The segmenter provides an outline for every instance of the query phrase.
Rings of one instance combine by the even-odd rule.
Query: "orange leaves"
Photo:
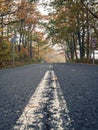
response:
[[[17,15],[19,19],[24,19],[26,24],[27,24],[31,23],[35,25],[36,24],[37,24],[41,16],[39,12],[37,11],[36,7],[36,3],[32,3],[32,5],[30,2],[26,1],[22,1],[18,6]]]

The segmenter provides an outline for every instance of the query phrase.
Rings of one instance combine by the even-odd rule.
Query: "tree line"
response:
[[[35,52],[33,52],[33,50],[32,46],[34,43],[38,43],[38,45],[44,43],[43,37],[43,33],[40,32],[35,29],[41,27],[40,21],[43,17],[39,11],[38,12],[37,3],[35,0],[30,1],[28,0],[23,1],[25,0],[18,1],[20,0],[13,1],[15,0],[0,0],[0,64],[10,62],[12,61],[13,51],[13,45],[14,47],[14,55],[15,61],[22,61],[30,59],[33,59],[34,57]],[[38,58],[38,57],[39,56],[35,57]]]
[[[53,12],[49,14],[48,19],[49,19],[49,23],[47,24],[46,25],[48,36],[52,41],[54,44],[59,43],[62,45],[65,52],[66,59],[71,60],[76,60],[80,59],[82,61],[86,58],[88,62],[91,58],[92,47],[91,44],[91,37],[94,37],[96,40],[96,48],[97,50],[98,38],[98,2],[97,0],[91,1],[93,0],[54,0],[50,3],[50,7],[51,5],[53,9]]]
[[[36,59],[40,59],[39,50],[39,46],[50,42],[53,44],[60,44],[63,48],[65,54],[64,54],[67,60],[77,60],[79,59],[83,61],[86,58],[88,62],[91,58],[92,49],[91,42],[91,37],[95,37],[96,39],[96,43],[97,43],[98,43],[98,4],[97,0],[53,0],[49,2],[43,2],[43,6],[47,6],[49,7],[50,5],[50,10],[46,16],[44,16],[39,12],[37,7],[39,2],[39,0],[15,0],[17,1],[11,0],[0,0],[0,64],[8,62],[12,62],[13,51],[14,55],[15,61],[25,61],[29,59],[34,59],[34,55]],[[47,34],[47,38],[45,41],[43,37],[46,33]],[[37,50],[32,48],[34,48],[33,45],[37,42],[36,46]],[[38,30],[40,27],[41,32]],[[97,44],[96,44],[96,50],[97,48]],[[35,53],[37,53],[36,57]],[[14,51],[13,49],[14,46]]]

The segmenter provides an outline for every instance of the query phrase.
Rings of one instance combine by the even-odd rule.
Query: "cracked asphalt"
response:
[[[61,63],[59,64],[53,64],[53,68],[63,93],[64,98],[66,101],[67,106],[69,111],[69,115],[71,119],[73,122],[73,126],[74,130],[98,130],[98,66],[94,65],[77,64],[73,63],[69,63],[63,64],[65,63]],[[14,127],[15,123],[17,120],[21,115],[24,108],[28,102],[35,91],[38,85],[42,79],[46,71],[50,70],[51,69],[50,64],[34,64],[36,65],[31,65],[20,67],[0,70],[0,130],[10,130]]]

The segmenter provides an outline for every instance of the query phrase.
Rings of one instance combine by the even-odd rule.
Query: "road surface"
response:
[[[0,130],[98,130],[98,66],[94,65],[90,65],[66,63],[67,64],[39,64],[31,65],[9,69],[0,70]]]

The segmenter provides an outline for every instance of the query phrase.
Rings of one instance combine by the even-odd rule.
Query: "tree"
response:
[[[90,56],[90,36],[93,28],[93,32],[95,32],[98,37],[97,28],[97,21],[95,17],[89,12],[89,9],[93,8],[93,13],[96,15],[98,11],[97,8],[97,3],[95,2],[93,2],[96,8],[92,7],[91,6],[86,4],[86,1],[81,1],[83,2],[82,4],[80,0],[71,0],[67,1],[61,0],[55,0],[51,3],[51,7],[52,5],[54,10],[53,12],[51,16],[50,15],[51,19],[49,23],[48,23],[47,27],[50,37],[52,36],[52,39],[55,39],[55,37],[57,42],[59,38],[60,39],[61,39],[61,44],[63,39],[65,45],[65,42],[68,47],[70,52],[71,58],[72,60],[74,57],[74,53],[76,58],[77,58],[77,47],[79,46],[80,55],[80,59],[83,60],[87,53],[87,57],[89,60]],[[86,6],[82,5],[85,4]],[[60,40],[59,41],[60,44]],[[96,24],[93,24],[94,23]]]
[[[90,10],[90,7],[88,7],[88,4],[90,4],[94,7],[92,8],[97,8],[96,9],[98,8],[98,1],[96,0],[92,1],[92,0],[88,2],[85,0],[81,0],[82,5],[85,7],[94,18],[98,19],[98,10],[96,10],[94,13],[91,8]],[[86,3],[85,4],[85,2],[86,2]]]
[[[7,39],[11,41],[12,36],[18,37],[19,41],[19,43],[15,45],[15,51],[19,51],[17,52],[19,56],[21,52],[21,56],[23,51],[23,56],[24,54],[23,50],[26,51],[28,49],[30,55],[27,55],[32,58],[32,37],[35,30],[36,26],[38,26],[41,16],[36,7],[36,1],[32,1],[32,2],[28,0],[24,1],[23,0],[19,3],[18,3],[13,0],[11,1],[12,0],[5,1],[7,0],[1,0],[0,3],[0,17],[1,23],[0,28],[1,36],[0,41],[1,39],[0,45],[1,43],[1,49],[3,48],[3,44],[5,44],[1,41],[5,38],[3,37],[7,37]],[[24,50],[23,48],[24,46]]]

